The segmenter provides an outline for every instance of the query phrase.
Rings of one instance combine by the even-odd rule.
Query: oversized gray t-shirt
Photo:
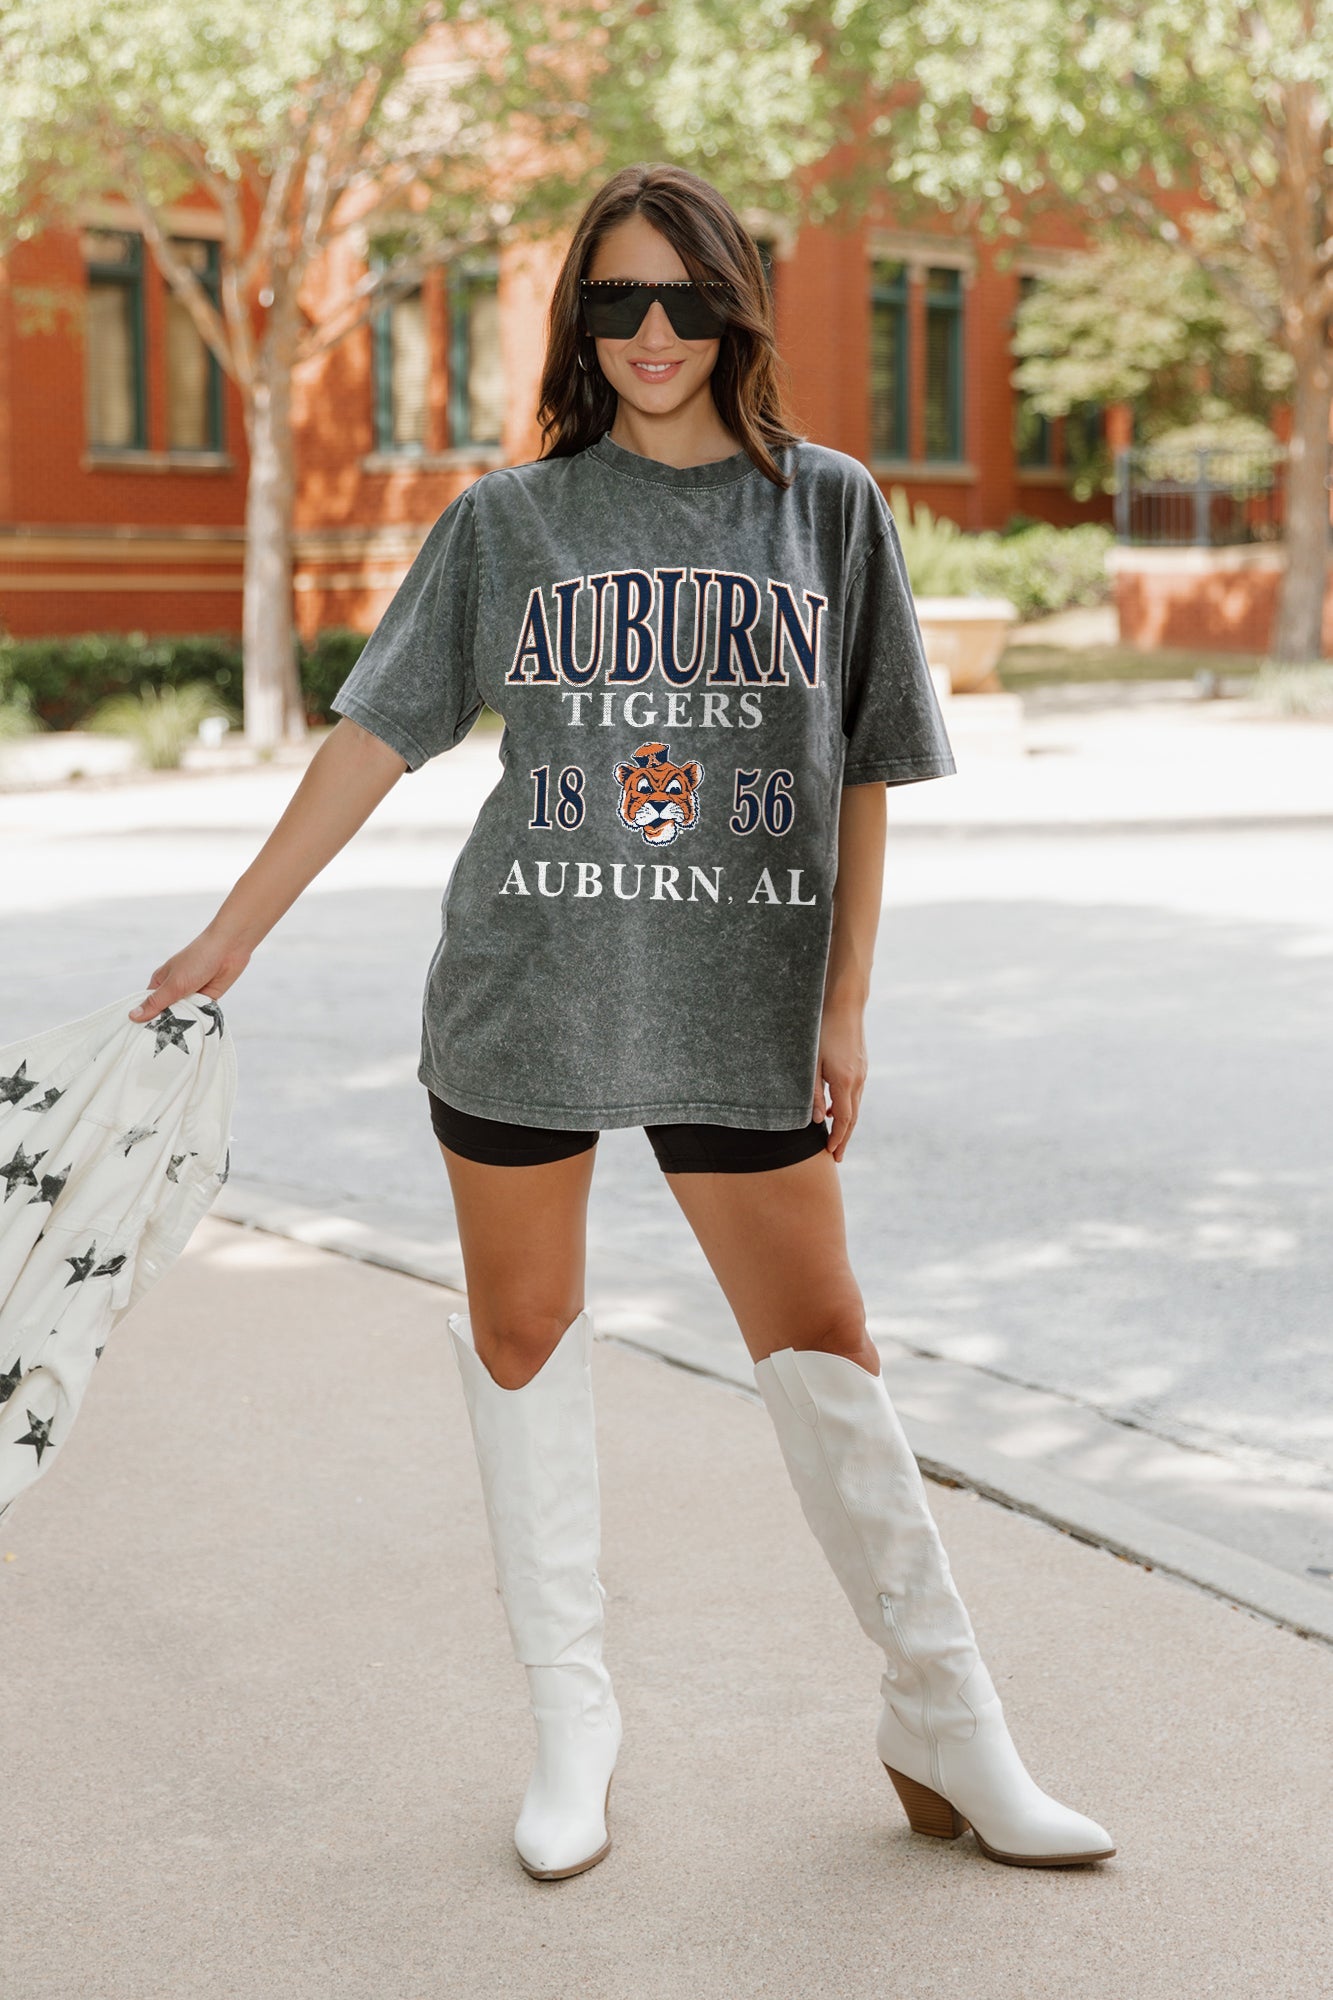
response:
[[[462,1111],[537,1127],[599,1128],[678,1121],[789,1130],[810,1122],[843,785],[906,783],[955,769],[926,662],[895,524],[877,484],[859,460],[803,441],[778,454],[795,483],[781,491],[743,454],[684,469],[633,453],[604,435],[580,454],[488,472],[449,505],[435,524],[332,707],[390,745],[413,770],[466,735],[485,702],[504,719],[501,774],[444,889],[442,935],[428,970],[419,1079]]]

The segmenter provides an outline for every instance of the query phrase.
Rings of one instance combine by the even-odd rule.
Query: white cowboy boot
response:
[[[915,1831],[953,1839],[970,1827],[991,1859],[1025,1865],[1065,1865],[1105,1858],[1116,1852],[1110,1837],[1099,1824],[1051,1799],[1028,1774],[1010,1738],[996,1690],[979,1655],[970,1619],[954,1584],[917,1465],[882,1379],[842,1355],[785,1348],[756,1364],[755,1373],[804,1513],[866,1632],[887,1656],[877,1748]]]
[[[581,1872],[601,1860],[611,1846],[605,1822],[610,1783],[621,1739],[621,1718],[602,1657],[604,1591],[596,1567],[600,1551],[600,1516],[591,1377],[591,1322],[586,1310],[573,1322],[536,1376],[516,1390],[497,1385],[472,1345],[469,1314],[449,1318],[475,1443],[499,1588],[517,1659],[525,1666],[539,1748],[514,1833],[522,1867],[538,1879],[558,1879]]]

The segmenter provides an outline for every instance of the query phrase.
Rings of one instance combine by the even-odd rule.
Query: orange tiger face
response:
[[[682,832],[695,824],[698,817],[697,791],[703,776],[702,764],[694,760],[680,765],[671,761],[668,745],[657,741],[640,745],[628,759],[615,765],[614,774],[620,785],[619,816],[625,825],[637,830],[648,845],[669,845]]]

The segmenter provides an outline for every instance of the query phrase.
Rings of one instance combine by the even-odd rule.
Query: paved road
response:
[[[1333,1295],[1333,1061],[1330,1057],[1333,825],[957,836],[905,825],[892,840],[871,1032],[873,1070],[863,1122],[843,1171],[852,1240],[875,1331],[927,1412],[946,1422],[963,1409],[1001,1451],[1066,1472],[1307,1578],[1333,1568],[1333,1407],[1329,1375],[1329,1300]],[[452,1237],[446,1188],[415,1075],[420,987],[436,935],[440,886],[494,771],[493,746],[475,740],[403,784],[270,939],[228,1001],[243,1065],[233,1156],[237,1183],[284,1187],[314,1206],[379,1217],[423,1243]],[[0,896],[0,1042],[140,986],[161,955],[199,929],[280,811],[295,773],[271,770],[0,800],[7,861]],[[728,1370],[742,1362],[739,1338],[638,1132],[604,1134],[594,1202],[592,1300],[602,1328]]]

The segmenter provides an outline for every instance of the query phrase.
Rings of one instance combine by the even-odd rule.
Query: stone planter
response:
[[[1017,617],[1016,607],[1003,597],[916,597],[915,606],[929,665],[947,671],[951,693],[994,692],[1001,686],[995,669]]]
[[[92,732],[70,731],[41,731],[0,743],[0,791],[40,788],[67,782],[73,777],[98,778],[125,776],[139,768],[136,748],[129,739]]]

